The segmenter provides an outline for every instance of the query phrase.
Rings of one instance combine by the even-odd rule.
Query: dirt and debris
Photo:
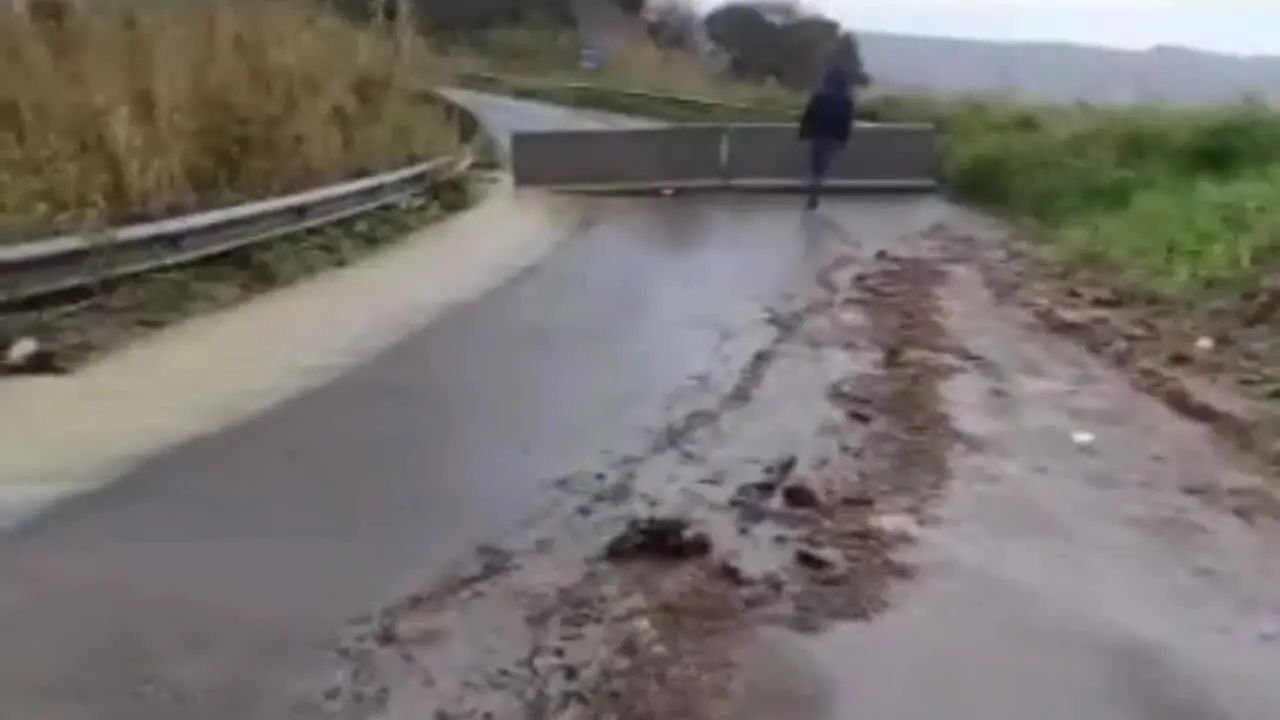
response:
[[[796,563],[805,569],[817,571],[828,571],[837,567],[840,563],[840,557],[834,552],[826,547],[798,547],[794,554]]]
[[[1280,469],[1280,406],[1273,401],[1280,396],[1280,344],[1276,344],[1276,309],[1280,307],[1280,295],[1273,288],[1252,294],[1207,298],[1185,305],[1135,289],[1112,277],[1080,270],[1067,270],[1043,257],[1032,245],[1002,238],[998,244],[982,243],[979,238],[955,236],[942,226],[931,231],[958,245],[980,246],[984,279],[997,299],[1026,309],[1043,328],[1074,341],[1126,373],[1134,387],[1156,398],[1183,417],[1205,424],[1229,446],[1257,459],[1272,476]],[[1279,487],[1223,488],[1222,492],[1253,498],[1223,505],[1247,522],[1272,515]]]
[[[874,260],[837,256],[817,275],[818,296],[799,299],[795,309],[776,309],[765,319],[773,339],[745,355],[736,377],[714,397],[675,416],[642,453],[624,456],[608,467],[575,472],[552,483],[563,498],[563,510],[543,519],[522,547],[479,556],[447,583],[359,622],[345,651],[345,689],[328,693],[329,705],[351,711],[357,698],[389,717],[400,704],[428,717],[557,718],[731,718],[732,681],[743,633],[762,622],[814,633],[831,623],[869,619],[889,606],[893,584],[911,577],[913,568],[900,551],[917,539],[920,520],[946,484],[958,435],[943,407],[940,386],[970,354],[945,332],[937,292],[947,273],[934,261],[880,252]],[[771,453],[753,468],[723,438],[726,423],[771,423],[770,393],[795,391],[772,386],[774,366],[798,361],[831,363],[836,379],[810,383],[814,415],[827,417],[812,444]],[[862,315],[870,345],[841,336],[852,308]]]
[[[322,695],[335,716],[526,719],[587,718],[710,720],[736,718],[734,701],[743,651],[762,626],[827,637],[840,624],[874,619],[896,601],[898,589],[916,573],[911,548],[936,518],[937,506],[965,452],[982,446],[956,428],[943,392],[968,392],[981,399],[1002,388],[1002,368],[953,337],[942,298],[954,299],[953,271],[940,259],[881,251],[872,258],[838,257],[819,274],[817,295],[769,313],[759,343],[736,354],[724,378],[675,409],[650,442],[602,467],[586,467],[551,483],[562,509],[540,518],[519,541],[479,554],[447,582],[357,623],[344,653],[342,681]],[[1182,489],[1256,524],[1280,509],[1258,496],[1210,482]],[[1067,332],[1092,332],[1094,313],[1123,310],[1123,294],[1080,294],[1087,314],[1043,313]],[[1228,344],[1215,336],[1212,351],[1197,346],[1196,334],[1176,361],[1200,368]],[[1057,426],[1052,436],[1070,449],[1070,431],[1103,430],[1083,423]],[[954,375],[971,371],[984,379],[980,386],[946,385]],[[799,426],[779,414],[799,406]],[[1147,326],[1133,325],[1129,335],[1142,338]],[[982,289],[974,272],[963,276]]]
[[[800,484],[790,484],[782,488],[781,498],[786,506],[798,509],[815,509],[821,506],[822,502],[817,493],[810,487]]]
[[[668,560],[682,560],[710,555],[712,548],[711,540],[705,533],[692,531],[687,520],[680,518],[658,518],[650,517],[630,521],[624,530],[607,543],[603,557],[613,563],[639,559]]]

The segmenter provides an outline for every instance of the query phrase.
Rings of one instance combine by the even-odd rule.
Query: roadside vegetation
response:
[[[1273,269],[1280,236],[1280,119],[1270,109],[1252,103],[1198,110],[1148,107],[1046,109],[991,102],[958,102],[915,115],[936,120],[945,132],[947,173],[950,186],[960,197],[1037,222],[1041,237],[1059,259],[1073,265],[1104,270],[1162,298],[1202,299],[1206,292],[1251,290]]]
[[[8,2],[0,10],[0,197],[0,231],[9,236],[155,216],[305,188],[450,152],[457,136],[440,107],[421,93],[446,71],[422,38],[381,27],[350,24],[316,4],[278,0],[159,3],[80,3],[75,6],[53,0],[30,0],[31,12],[24,13]]]
[[[859,109],[863,119],[878,121],[930,121],[942,130],[946,183],[957,197],[1012,218],[1032,221],[1032,234],[1055,259],[1070,266],[1102,272],[1158,298],[1197,301],[1218,291],[1251,293],[1276,266],[1280,248],[1280,116],[1260,104],[1244,102],[1234,106],[1197,109],[1158,107],[1042,107],[995,99],[962,98],[951,100],[871,94]],[[515,95],[681,122],[794,122],[803,98],[799,94],[772,87],[707,85],[683,96],[715,100],[720,105],[618,92],[613,88],[663,93],[662,81],[628,82],[603,74],[592,82],[597,88],[565,89],[536,84],[510,88]]]
[[[1104,275],[1152,298],[1195,307],[1206,298],[1256,297],[1275,265],[1280,219],[1280,124],[1267,108],[1249,103],[1197,111],[1162,108],[1037,107],[998,99],[939,99],[878,94],[856,57],[856,43],[831,25],[799,19],[784,32],[755,33],[752,18],[740,12],[720,19],[719,32],[731,47],[729,73],[714,73],[688,53],[689,19],[679,15],[590,74],[577,69],[581,41],[566,22],[564,2],[547,0],[536,18],[524,11],[530,4],[495,0],[470,4],[412,0],[412,22],[377,21],[364,0],[230,0],[214,3],[83,3],[75,14],[0,12],[0,237],[15,237],[13,229],[73,227],[158,215],[308,187],[450,151],[457,134],[423,89],[446,82],[463,82],[526,97],[682,122],[793,121],[805,96],[794,80],[804,65],[774,67],[760,58],[791,58],[782,49],[843,41],[854,64],[872,85],[860,110],[867,120],[928,120],[942,127],[948,188],[963,200],[1030,222],[1041,249],[1066,266]],[[535,83],[484,85],[475,75],[487,72],[537,78]],[[587,83],[593,87],[565,89],[565,82]],[[707,98],[718,106],[679,98]]]
[[[9,2],[0,12],[0,243],[188,212],[302,190],[456,152],[460,136],[444,105],[426,91],[449,77],[452,67],[425,39],[398,23],[355,24],[321,5],[303,0],[230,0],[165,3],[110,2],[69,4],[56,0],[29,0],[29,13]],[[473,184],[461,177],[356,218],[161,271],[108,282],[0,309],[0,374],[71,369],[141,335],[196,314],[220,309],[327,269],[345,265],[471,203]],[[25,343],[41,361],[15,363],[8,356]]]

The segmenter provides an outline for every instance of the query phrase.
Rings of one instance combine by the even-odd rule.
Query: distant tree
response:
[[[406,0],[415,20],[425,28],[442,35],[461,37],[499,27],[518,25],[532,25],[562,27],[571,27],[574,21],[572,0]],[[389,20],[395,17],[396,0],[327,0],[343,14],[353,19],[367,21],[380,18]]]
[[[732,3],[721,7],[704,18],[704,26],[709,39],[724,50],[728,57],[728,71],[735,76],[753,80],[765,80],[774,75],[777,27],[752,5]]]
[[[872,78],[866,70],[861,57],[860,50],[856,37],[850,32],[845,31],[840,34],[832,54],[831,62],[844,69],[849,73],[855,85],[861,87],[870,86]]]
[[[631,16],[640,16],[646,9],[646,0],[613,0],[622,12]],[[606,0],[597,0],[600,1],[608,1]]]
[[[700,44],[701,19],[693,8],[680,2],[669,1],[650,7],[647,12],[647,28],[649,37],[659,48],[673,50],[684,50],[694,54],[701,50]]]
[[[772,79],[791,87],[808,87],[817,81],[824,69],[834,63],[846,69],[857,83],[866,84],[869,79],[864,69],[856,38],[833,20],[819,15],[800,14],[795,6],[787,3],[731,3],[708,15],[704,21],[708,37],[729,55],[729,72],[740,77],[753,80]]]

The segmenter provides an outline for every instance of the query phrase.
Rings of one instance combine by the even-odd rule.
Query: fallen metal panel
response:
[[[650,185],[722,182],[724,128],[713,125],[690,125],[600,130],[577,130],[515,133],[512,138],[511,163],[515,184],[522,186],[561,188],[603,185]]]

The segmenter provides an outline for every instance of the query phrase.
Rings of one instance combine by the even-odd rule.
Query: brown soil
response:
[[[1209,426],[1226,444],[1258,460],[1274,476],[1280,469],[1280,375],[1280,344],[1274,340],[1280,327],[1280,291],[1220,298],[1194,307],[1156,298],[1096,273],[1068,271],[1046,260],[1026,243],[987,249],[983,270],[989,287],[999,300],[1022,306],[1048,331],[1072,339],[1125,372],[1135,387],[1161,400],[1176,413]],[[1205,487],[1186,488],[1187,492],[1224,508],[1250,523],[1263,518],[1280,521],[1280,499],[1264,488],[1213,488]],[[973,238],[951,238],[951,242],[968,245]],[[945,237],[949,231],[939,226],[933,233]]]

